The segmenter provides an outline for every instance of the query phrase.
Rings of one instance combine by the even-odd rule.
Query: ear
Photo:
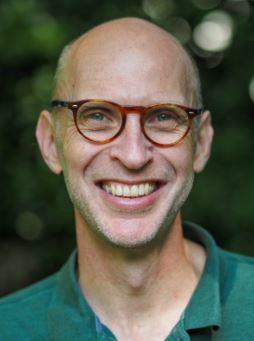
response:
[[[55,174],[59,174],[62,170],[61,164],[58,155],[56,145],[55,135],[54,131],[54,127],[51,114],[46,110],[41,112],[37,123],[36,132],[36,137],[42,156],[44,160],[48,166]]]
[[[209,158],[212,144],[213,136],[214,131],[211,122],[211,115],[209,111],[205,111],[202,115],[198,130],[196,133],[196,146],[194,158],[194,171],[197,173],[201,172],[204,168]]]

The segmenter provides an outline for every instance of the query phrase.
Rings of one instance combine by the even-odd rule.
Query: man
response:
[[[201,100],[198,74],[194,63],[180,44],[166,32],[154,25],[143,20],[132,18],[126,18],[109,22],[94,28],[76,40],[64,50],[59,61],[51,112],[43,111],[40,115],[36,131],[36,135],[43,158],[51,170],[57,174],[63,172],[67,188],[74,207],[77,238],[77,251],[57,274],[27,289],[3,299],[0,305],[0,340],[153,340],[252,340],[254,330],[253,259],[222,252],[207,232],[194,224],[182,224],[180,210],[191,189],[195,173],[202,171],[209,157],[213,134],[209,111],[200,110],[202,105]]]

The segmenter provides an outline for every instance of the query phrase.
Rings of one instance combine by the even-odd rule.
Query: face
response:
[[[57,150],[69,194],[74,206],[78,229],[84,229],[101,236],[106,242],[125,248],[141,247],[155,241],[170,228],[180,208],[185,201],[191,189],[193,181],[194,148],[191,133],[180,143],[172,147],[162,148],[155,146],[145,138],[141,131],[139,115],[134,112],[128,115],[124,132],[113,141],[104,145],[97,145],[85,140],[76,130],[71,112],[62,108],[57,118],[56,138]],[[173,102],[190,106],[184,82],[184,68],[179,61],[179,52],[170,50],[162,44],[159,52],[148,46],[138,50],[134,44],[127,49],[112,46],[116,43],[104,48],[98,41],[95,47],[89,40],[84,49],[80,48],[76,65],[71,67],[73,72],[71,100],[90,99],[102,99],[118,103],[122,105],[146,106],[162,102]]]

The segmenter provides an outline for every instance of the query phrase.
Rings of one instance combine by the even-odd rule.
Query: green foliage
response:
[[[253,136],[254,128],[253,103],[250,98],[248,88],[254,73],[253,59],[254,49],[253,2],[240,2],[248,5],[248,14],[246,8],[233,6],[234,1],[206,1],[202,3],[217,3],[216,7],[204,10],[194,5],[199,1],[162,1],[162,7],[153,12],[156,1],[118,0],[103,1],[95,0],[78,1],[60,0],[51,1],[27,0],[6,0],[0,4],[1,27],[0,46],[2,97],[0,105],[1,115],[0,126],[1,178],[2,182],[1,221],[0,231],[3,242],[7,240],[10,253],[12,243],[22,243],[26,241],[24,248],[30,246],[32,258],[36,256],[43,271],[38,275],[29,277],[29,281],[50,272],[61,263],[73,245],[74,226],[71,207],[62,178],[51,174],[42,161],[35,140],[34,131],[39,112],[48,106],[51,96],[54,71],[59,53],[65,44],[96,24],[115,18],[127,16],[137,16],[151,20],[170,31],[181,39],[186,38],[186,46],[194,55],[200,68],[205,106],[212,111],[215,137],[211,159],[204,173],[197,176],[194,189],[184,209],[184,218],[199,223],[211,231],[222,246],[232,250],[254,255],[254,162],[253,158],[254,142]],[[234,22],[234,31],[232,43],[224,52],[208,53],[199,53],[191,36],[191,32],[207,13],[216,9],[223,10],[230,14]],[[44,245],[45,249],[38,253],[38,245]],[[47,263],[52,258],[53,266]],[[188,30],[191,39],[187,39]],[[182,24],[183,30],[178,30]],[[60,239],[62,245],[58,245]]]

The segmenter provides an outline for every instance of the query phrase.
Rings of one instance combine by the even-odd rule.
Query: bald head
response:
[[[132,18],[124,18],[115,20],[99,25],[81,36],[64,49],[59,60],[56,77],[56,83],[54,93],[54,98],[69,100],[76,100],[84,98],[84,96],[79,89],[85,89],[80,85],[87,84],[91,85],[91,94],[89,94],[90,89],[86,88],[85,98],[94,98],[94,89],[96,88],[98,92],[97,99],[100,94],[101,78],[108,80],[109,87],[112,81],[116,82],[121,86],[127,88],[133,87],[133,94],[141,89],[135,89],[135,77],[141,79],[145,82],[149,82],[149,78],[153,77],[153,80],[157,81],[159,87],[165,79],[172,83],[181,84],[187,103],[182,103],[197,107],[201,106],[200,84],[197,69],[194,63],[188,54],[178,41],[167,32],[155,25],[142,19]],[[163,81],[160,76],[163,73],[166,77]],[[103,98],[109,100],[112,98]]]

